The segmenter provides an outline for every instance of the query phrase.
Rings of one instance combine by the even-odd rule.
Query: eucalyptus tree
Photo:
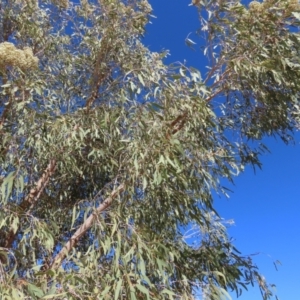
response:
[[[260,166],[259,153],[265,149],[259,140],[267,135],[279,135],[287,144],[299,123],[299,3],[292,0],[266,0],[262,3],[253,0],[248,7],[235,0],[192,1],[199,12],[200,27],[199,34],[204,35],[207,45],[204,50],[210,64],[208,74],[201,75],[199,71],[181,64],[166,65],[163,60],[167,52],[157,53],[150,51],[142,42],[146,25],[151,15],[151,7],[147,0],[84,0],[80,1],[36,0],[2,0],[0,6],[0,77],[1,81],[0,126],[1,194],[0,213],[0,292],[2,299],[194,299],[200,290],[204,299],[222,299],[232,289],[239,295],[247,285],[257,283],[265,300],[273,296],[271,289],[251,259],[239,253],[226,233],[226,225],[214,210],[212,192],[226,193],[220,182],[224,179],[231,181],[248,163]],[[196,244],[188,243],[191,237]]]

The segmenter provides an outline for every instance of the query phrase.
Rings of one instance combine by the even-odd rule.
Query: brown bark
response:
[[[30,192],[24,200],[20,205],[20,209],[24,210],[28,209],[30,206],[34,205],[39,198],[44,189],[47,185],[51,177],[54,173],[56,168],[56,160],[51,159],[49,163],[41,178],[40,178],[36,184],[36,187],[30,190]]]
[[[171,127],[173,128],[172,132],[172,136],[173,135],[182,129],[185,124],[185,123],[187,119],[188,114],[186,111],[185,113],[179,116],[171,123]]]
[[[86,106],[89,110],[97,98],[98,96],[99,89],[101,85],[110,74],[110,71],[108,67],[105,67],[101,66],[101,63],[106,62],[108,53],[109,53],[111,47],[107,41],[109,39],[105,36],[104,36],[101,43],[101,47],[97,56],[92,76],[93,83],[92,84],[92,91],[90,96],[87,100],[86,102]]]
[[[124,185],[122,183],[118,188],[113,191],[109,197],[105,199],[103,203],[98,207],[94,213],[90,215],[69,240],[61,250],[56,256],[54,259],[50,268],[53,269],[58,269],[64,259],[72,249],[77,243],[82,236],[92,227],[94,221],[99,213],[100,213],[106,209],[111,205],[114,198],[121,193],[124,189]]]
[[[29,194],[27,196],[21,203],[19,206],[22,212],[32,208],[39,198],[44,190],[49,181],[51,176],[54,174],[56,167],[56,161],[51,159],[47,167],[42,176],[38,181],[36,184],[36,187],[31,189]],[[15,238],[17,230],[15,233],[12,229],[8,232],[5,242],[4,247],[7,248],[11,248],[13,242]]]

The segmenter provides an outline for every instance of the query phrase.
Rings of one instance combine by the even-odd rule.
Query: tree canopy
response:
[[[293,132],[299,128],[300,50],[300,6],[297,0],[267,0],[246,5],[237,0],[193,0],[191,8],[199,11],[199,34],[206,42],[203,52],[209,68],[206,74],[183,63],[165,64],[164,59],[168,52],[153,52],[143,44],[146,26],[152,16],[151,0],[3,0],[0,4],[0,148],[0,293],[3,299],[193,299],[201,290],[203,299],[220,299],[229,297],[228,292],[234,290],[238,295],[250,284],[257,284],[264,300],[273,297],[272,285],[268,284],[250,257],[245,256],[236,249],[227,233],[226,224],[214,209],[213,192],[226,194],[223,180],[231,181],[249,164],[260,167],[260,154],[267,150],[262,139],[266,136],[280,136],[286,144],[293,141]]]

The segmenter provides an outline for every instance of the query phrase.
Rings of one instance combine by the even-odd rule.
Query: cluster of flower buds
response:
[[[16,48],[15,45],[9,42],[2,42],[4,43],[0,43],[0,64],[1,68],[3,68],[9,66],[13,67],[17,67],[23,70],[26,70],[36,68],[38,65],[38,59],[33,53],[32,49],[28,47],[24,47],[24,49],[23,50],[19,49]]]
[[[285,15],[287,14],[291,14],[292,12],[296,12],[300,11],[300,7],[299,0],[284,0],[280,1],[274,0],[264,0],[263,2],[253,1],[249,3],[249,7],[250,11],[255,12],[263,12],[269,9],[275,8],[279,9],[283,9],[285,11]]]

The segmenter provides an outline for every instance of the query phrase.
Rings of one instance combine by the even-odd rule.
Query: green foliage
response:
[[[238,1],[192,1],[199,9],[199,20],[207,42],[204,52],[211,63],[207,77],[203,79],[199,71],[179,63],[168,66],[162,61],[168,53],[153,53],[141,43],[152,8],[146,0],[50,1],[1,1],[0,19],[1,33],[0,56],[5,57],[0,66],[0,177],[0,293],[3,299],[193,299],[200,289],[205,299],[225,299],[232,289],[238,294],[250,284],[258,284],[264,299],[270,299],[273,292],[249,257],[245,257],[236,249],[227,235],[224,223],[214,210],[212,192],[227,193],[220,183],[222,179],[232,180],[248,164],[260,167],[259,154],[267,149],[259,142],[265,135],[278,135],[287,143],[291,141],[291,134],[299,125],[299,14],[299,2],[267,0],[261,4],[255,1],[247,8]],[[183,231],[192,227],[192,236],[197,245],[192,247]],[[229,141],[228,132],[234,133]]]

